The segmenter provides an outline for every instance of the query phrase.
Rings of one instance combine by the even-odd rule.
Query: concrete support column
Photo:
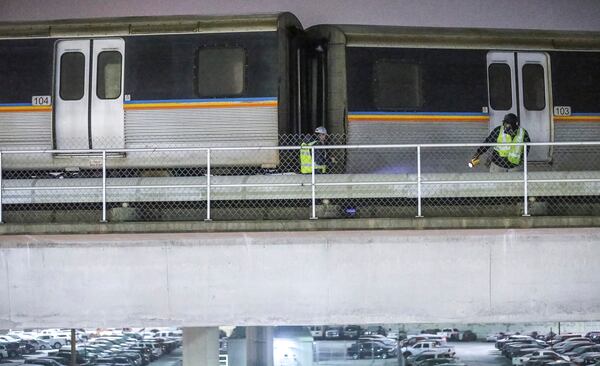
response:
[[[247,362],[246,366],[273,366],[274,363],[273,358],[273,326],[253,326],[246,329]]]
[[[218,327],[189,327],[187,328],[183,328],[183,366],[219,366],[219,331]]]

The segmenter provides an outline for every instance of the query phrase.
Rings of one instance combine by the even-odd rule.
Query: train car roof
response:
[[[187,33],[249,32],[262,31],[273,31],[279,28],[293,27],[298,29],[302,29],[301,23],[292,13],[284,12],[282,13],[227,16],[193,16],[189,15],[177,16],[103,18],[54,20],[50,21],[20,22],[0,22],[0,38],[38,38],[112,36]]]
[[[318,25],[307,29],[311,33],[322,34],[328,38],[335,38],[339,41],[345,41],[348,46],[385,47],[444,48],[466,48],[546,50],[600,50],[600,32],[530,30],[510,29],[472,28],[401,27],[393,26],[337,25]]]

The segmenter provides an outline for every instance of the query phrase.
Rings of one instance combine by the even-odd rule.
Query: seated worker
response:
[[[328,136],[326,128],[322,126],[320,126],[315,129],[315,136],[307,143],[301,143],[300,156],[301,174],[312,174],[312,159],[310,146],[321,145],[326,145]],[[315,149],[315,174],[321,174],[328,173],[330,169],[331,164],[335,163],[335,158],[330,157],[327,149]]]
[[[517,145],[513,146],[507,145],[498,145],[494,147],[491,157],[488,159],[490,172],[522,171],[523,153],[523,145]],[[524,128],[520,128],[519,118],[514,113],[510,113],[505,116],[501,125],[492,130],[483,143],[522,143],[531,142],[528,133]],[[474,166],[478,163],[480,156],[486,152],[491,146],[480,146],[470,162],[469,166]],[[528,145],[528,154],[530,149]]]

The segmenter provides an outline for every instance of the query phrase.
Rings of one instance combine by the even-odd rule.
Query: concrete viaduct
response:
[[[582,218],[565,218],[364,220],[360,219],[221,223],[132,223],[85,225],[3,225],[0,249],[0,328],[61,327],[184,326],[184,360],[185,364],[216,364],[218,357],[216,342],[219,325],[245,325],[256,347],[248,347],[249,356],[273,354],[255,349],[269,346],[270,328],[275,325],[399,323],[434,322],[438,323],[485,322],[578,321],[600,319],[600,279],[595,275],[600,254],[600,231],[596,217]],[[255,364],[269,364],[273,362],[260,359]]]

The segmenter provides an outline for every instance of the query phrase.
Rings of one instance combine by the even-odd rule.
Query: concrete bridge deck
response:
[[[595,275],[600,254],[600,228],[551,228],[547,229],[393,230],[243,232],[215,233],[63,235],[4,235],[0,240],[0,328],[31,327],[58,327],[170,325],[201,326],[226,325],[339,324],[409,322],[485,322],[572,321],[600,319],[600,279]]]

